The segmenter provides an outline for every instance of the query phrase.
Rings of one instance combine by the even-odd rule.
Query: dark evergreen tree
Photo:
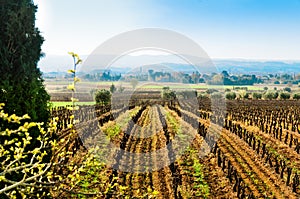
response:
[[[0,103],[5,103],[4,111],[10,115],[13,114],[20,116],[27,114],[31,117],[31,121],[42,122],[46,125],[50,115],[48,107],[48,102],[50,97],[47,93],[43,84],[42,74],[36,66],[41,56],[41,46],[44,40],[39,31],[35,26],[35,14],[37,9],[32,0],[1,0],[0,5]],[[24,150],[31,150],[37,147],[39,143],[37,139],[40,133],[38,129],[32,129],[30,132],[32,139],[30,144]],[[5,178],[15,181],[20,181],[24,175],[23,173],[13,172]],[[16,126],[9,124],[5,121],[0,120],[0,130],[7,128],[14,129]],[[12,139],[16,138],[22,141],[22,134],[17,137],[10,136],[4,139]],[[51,155],[50,148],[44,161],[46,162]],[[28,155],[23,161],[28,163],[32,155]],[[7,185],[0,183],[0,189]],[[0,145],[3,145],[4,140],[0,140]],[[6,157],[0,157],[1,162]],[[0,198],[5,198],[5,195],[0,195]],[[46,190],[40,189],[39,191],[43,192]]]
[[[39,31],[35,26],[35,15],[37,8],[33,3],[32,0],[2,0],[0,6],[0,88],[0,102],[5,104],[5,111],[10,114],[14,113],[18,115],[29,114],[33,121],[47,122],[49,115],[47,104],[50,98],[45,89],[43,83],[42,75],[40,71],[37,67],[37,64],[42,54],[41,51],[41,46],[44,40]]]
[[[110,87],[110,92],[113,93],[117,90],[117,89],[113,83]]]

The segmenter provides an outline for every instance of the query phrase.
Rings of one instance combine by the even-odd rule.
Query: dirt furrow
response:
[[[254,151],[253,151],[243,142],[236,136],[232,134],[227,131],[223,131],[223,132],[219,141],[221,142],[226,141],[235,152],[235,155],[239,155],[239,156],[248,167],[249,171],[253,171],[256,175],[261,181],[261,182],[266,184],[268,190],[272,193],[278,198],[297,198],[287,186],[282,181],[278,179],[274,173],[267,169],[257,156]]]
[[[288,146],[288,144],[285,144],[284,141],[281,141],[275,138],[270,135],[259,130],[258,127],[256,128],[252,126],[248,126],[240,122],[236,122],[238,123],[244,128],[251,132],[255,133],[255,135],[262,137],[264,142],[265,143],[283,157],[288,160],[290,160],[290,164],[288,164],[289,166],[293,165],[295,167],[300,168],[300,154],[298,154],[295,150]]]

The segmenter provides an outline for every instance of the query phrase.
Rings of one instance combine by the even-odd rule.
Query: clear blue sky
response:
[[[186,35],[195,41],[213,58],[271,59],[300,60],[300,0],[84,0],[33,0],[39,7],[37,24],[46,40],[43,46],[43,51],[48,55],[65,55],[69,51],[74,51],[81,55],[87,55],[103,42],[113,36],[123,32],[139,28],[146,28],[153,27],[170,29]]]

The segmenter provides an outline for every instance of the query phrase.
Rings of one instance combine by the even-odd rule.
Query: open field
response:
[[[237,85],[233,86],[198,84],[167,83],[145,82],[140,82],[134,89],[129,82],[79,82],[76,86],[76,98],[81,99],[79,104],[83,104],[81,102],[88,102],[87,104],[91,104],[92,101],[94,101],[93,93],[98,90],[104,89],[109,90],[111,85],[114,84],[118,93],[121,86],[123,88],[123,92],[130,93],[143,90],[143,92],[151,92],[155,91],[159,92],[166,86],[170,87],[170,89],[177,90],[194,90],[199,93],[203,93],[210,89],[214,89],[229,90],[234,91],[238,93],[245,88],[247,89],[247,92],[264,92],[266,87],[267,87],[269,91],[275,91],[281,92],[284,88],[289,87],[292,89],[292,93],[296,93],[300,91],[300,88],[296,85],[268,85],[262,84],[250,86],[239,86]],[[66,81],[46,81],[45,83],[46,89],[51,96],[51,100],[55,106],[60,104],[55,102],[67,102],[71,100],[72,94],[66,87],[70,84]]]
[[[256,91],[261,91],[265,88],[263,87],[268,87],[271,91],[275,87],[279,90],[286,87],[291,87],[287,85],[275,85],[277,84],[269,85],[264,84],[252,85],[240,85],[242,86],[236,85],[232,86],[226,85],[218,85],[196,84],[183,84],[179,83],[149,82],[138,82],[140,83],[136,86],[139,88],[146,89],[162,89],[165,85],[169,86],[173,88],[188,88],[200,90],[211,88],[214,89],[234,89],[234,87],[246,87],[249,89],[247,90]],[[118,88],[121,84],[123,88],[127,89],[131,90],[132,89],[132,85],[128,82],[89,82],[86,81],[82,82],[78,82],[77,86],[80,92],[89,92],[91,88],[92,89],[97,88],[104,88],[109,89],[109,87],[113,84]],[[53,92],[65,92],[67,91],[67,87],[70,82],[64,81],[47,81],[45,82],[46,88],[50,93]],[[297,85],[293,85],[291,89],[298,90],[300,89]]]

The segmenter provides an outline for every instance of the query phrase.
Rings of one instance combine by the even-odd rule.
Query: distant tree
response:
[[[198,100],[200,100],[209,99],[208,95],[205,93],[199,93],[198,98],[197,96]]]
[[[293,90],[289,87],[285,87],[283,90],[287,92],[291,92]]]
[[[279,94],[277,93],[279,92],[275,92],[269,91],[265,93],[264,96],[265,99],[270,99],[268,100],[273,99],[277,99]]]
[[[264,99],[270,99],[268,100],[275,98],[273,96],[273,92],[267,92],[263,95]]]
[[[161,94],[162,99],[167,100],[174,100],[176,98],[176,94],[175,91],[172,90],[168,87],[163,87]]]
[[[300,99],[300,93],[296,93],[293,95],[293,99],[298,99],[296,100]]]
[[[290,93],[286,92],[282,92],[281,94],[280,92],[280,99],[285,99],[283,100],[290,99]]]
[[[281,83],[277,80],[278,81],[274,81],[274,84],[279,84]]]
[[[250,95],[249,91],[248,93],[247,91],[243,97],[243,99],[249,99]]]
[[[221,74],[222,74],[222,76],[226,78],[230,76],[229,75],[227,71],[223,70]]]
[[[245,91],[246,90],[241,90],[239,93],[240,98],[243,99],[248,99],[249,97],[249,92]]]
[[[226,98],[226,99],[230,100],[234,100],[236,97],[236,93],[234,92],[227,92],[225,96]]]
[[[274,90],[277,91],[277,87],[274,87]]]
[[[110,92],[113,93],[117,90],[117,89],[113,83],[110,87]]]
[[[253,99],[261,99],[262,97],[262,93],[253,93],[252,96]]]
[[[262,88],[266,91],[268,90],[268,87],[266,87]]]
[[[154,74],[154,70],[150,69],[149,71],[148,69],[148,80],[153,81],[154,81],[155,77]]]
[[[283,74],[281,77],[281,79],[286,80],[292,80],[293,79],[292,75],[288,74]]]
[[[103,89],[98,91],[97,91],[95,95],[95,99],[96,103],[102,105],[106,105],[110,103],[111,101],[111,95],[110,91]]]

